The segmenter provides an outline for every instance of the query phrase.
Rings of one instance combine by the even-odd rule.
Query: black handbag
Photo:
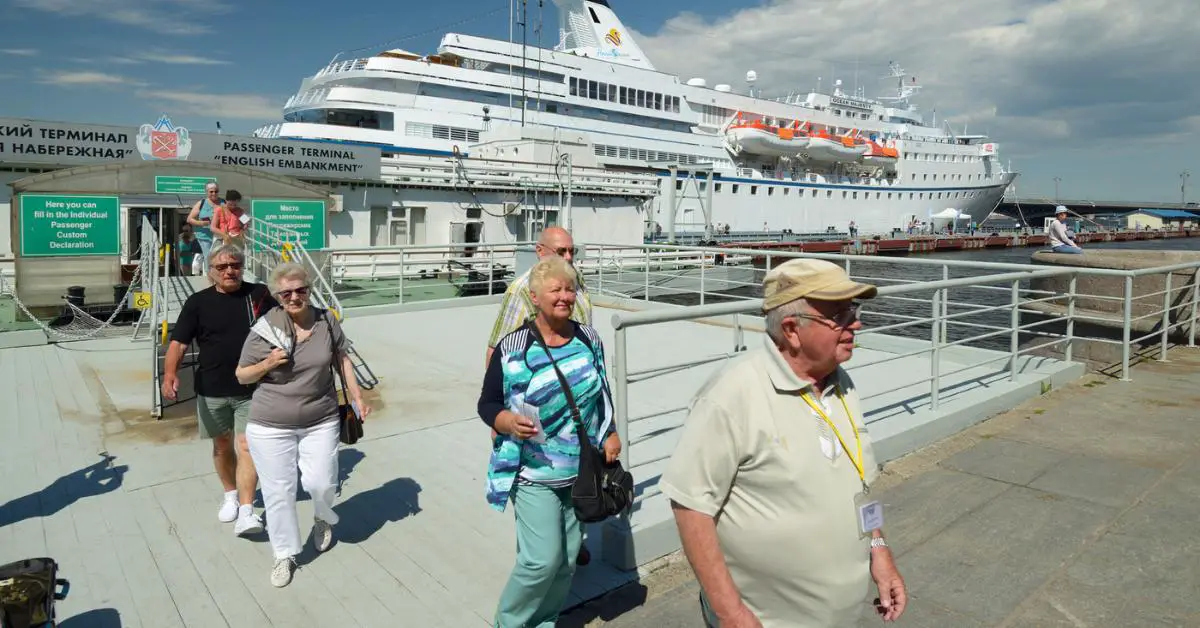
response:
[[[364,436],[363,421],[354,410],[349,399],[349,392],[333,338],[332,325],[327,318],[327,312],[323,312],[322,317],[329,326],[329,341],[331,353],[331,369],[334,373],[334,383],[335,395],[338,405],[339,429],[339,439],[343,444],[354,445]],[[341,385],[341,391],[337,390],[339,381]]]
[[[0,628],[38,628],[56,626],[55,602],[65,599],[69,590],[69,581],[57,577],[58,564],[52,558],[31,558],[0,566]]]
[[[632,475],[624,469],[619,460],[608,463],[605,459],[605,454],[590,441],[582,422],[582,418],[568,383],[547,346],[531,322],[528,326],[533,337],[542,347],[549,359],[566,397],[580,444],[579,466],[577,476],[571,490],[573,506],[577,520],[586,523],[600,522],[624,512],[633,504],[634,486]],[[607,394],[607,385],[602,381],[603,394]]]

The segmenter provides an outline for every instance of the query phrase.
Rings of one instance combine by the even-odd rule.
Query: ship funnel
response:
[[[557,50],[583,55],[619,64],[651,70],[655,69],[633,37],[631,31],[625,26],[612,9],[608,0],[554,0],[558,10],[560,21],[560,44]]]

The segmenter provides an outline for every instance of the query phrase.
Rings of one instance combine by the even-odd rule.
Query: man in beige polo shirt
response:
[[[868,491],[878,472],[853,381],[839,366],[851,358],[856,330],[861,329],[854,300],[874,297],[876,288],[852,281],[839,266],[822,260],[796,259],[769,271],[763,285],[767,333],[763,349],[736,358],[712,378],[694,399],[678,445],[659,484],[671,501],[685,552],[701,586],[701,609],[709,626],[722,628],[761,627],[836,627],[857,625],[872,579],[880,592],[876,608],[886,622],[899,618],[907,603],[905,587],[882,533],[882,505]]]

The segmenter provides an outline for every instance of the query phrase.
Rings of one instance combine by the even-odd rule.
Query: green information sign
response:
[[[272,199],[262,200],[251,200],[251,213],[254,220],[269,223],[274,226],[289,229],[300,234],[301,243],[305,249],[312,250],[323,249],[326,245],[326,206],[324,201],[316,200],[276,200]]]
[[[28,257],[120,255],[120,199],[114,196],[48,195],[23,194],[19,196],[21,225],[20,230],[20,255]]]
[[[206,185],[211,182],[215,184],[216,178],[208,177],[167,176],[155,176],[155,192],[161,194],[185,194],[204,195]]]

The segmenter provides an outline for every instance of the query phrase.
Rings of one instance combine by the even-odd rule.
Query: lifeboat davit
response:
[[[864,163],[888,167],[894,166],[898,159],[898,153],[897,149],[891,147],[883,146],[875,142],[867,140],[867,149],[862,158]]]
[[[783,128],[772,126],[760,121],[739,121],[730,126],[726,132],[727,140],[735,152],[749,154],[782,157],[796,157],[808,146],[809,138],[804,131],[793,128]]]
[[[811,159],[822,161],[845,162],[858,161],[869,149],[866,140],[850,136],[836,136],[823,132],[810,137],[805,154]]]

